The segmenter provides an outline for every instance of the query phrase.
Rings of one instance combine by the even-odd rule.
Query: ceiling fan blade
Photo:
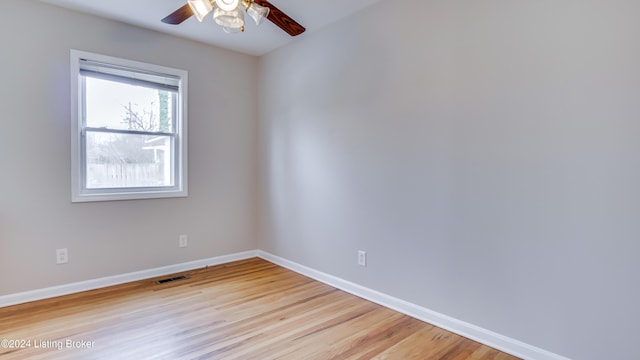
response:
[[[173,25],[177,25],[181,23],[186,20],[193,15],[193,12],[188,4],[185,5],[178,9],[161,20],[164,23]]]
[[[267,19],[286,32],[292,36],[296,36],[302,34],[306,29],[290,17],[284,13],[268,1],[264,0],[254,0],[254,2],[261,6],[268,7],[270,10]]]

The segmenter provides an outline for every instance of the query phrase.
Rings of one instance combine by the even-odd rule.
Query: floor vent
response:
[[[172,282],[182,280],[188,279],[190,277],[182,275],[184,276],[180,276],[169,278],[158,280],[155,282],[158,284],[163,284]]]

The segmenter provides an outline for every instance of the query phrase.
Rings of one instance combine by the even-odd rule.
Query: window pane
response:
[[[86,127],[156,132],[174,132],[173,107],[175,92],[155,89],[102,79],[85,77],[86,105]]]
[[[110,188],[157,187],[174,186],[172,175],[173,157],[172,150],[172,136],[160,136],[121,134],[87,131],[86,138],[86,188],[91,189]]]

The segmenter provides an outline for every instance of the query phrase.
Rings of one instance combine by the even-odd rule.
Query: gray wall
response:
[[[257,92],[254,79],[259,68],[256,58],[65,10],[35,1],[0,1],[0,12],[3,16],[0,32],[2,80],[0,95],[1,120],[0,143],[0,295],[8,294],[201,259],[255,249],[256,212]],[[189,198],[71,204],[70,147],[69,48],[189,70]],[[69,248],[70,263],[66,265],[55,265],[55,248]],[[179,234],[189,235],[189,248],[178,249]],[[223,64],[227,71],[219,71]]]
[[[640,332],[640,260],[640,46],[640,1],[399,0],[381,3],[260,59],[262,81],[260,137],[261,197],[259,246],[268,252],[574,359],[640,359],[637,337]],[[369,251],[369,267],[357,267],[357,249]]]

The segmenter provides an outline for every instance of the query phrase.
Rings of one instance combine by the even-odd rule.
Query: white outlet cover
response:
[[[364,251],[358,251],[358,265],[366,267],[367,265],[367,253]]]
[[[188,236],[186,235],[180,235],[179,240],[179,247],[187,247],[188,245]]]
[[[69,259],[68,258],[68,249],[66,248],[62,248],[64,249],[57,249],[56,252],[56,264],[64,264],[68,263]]]

